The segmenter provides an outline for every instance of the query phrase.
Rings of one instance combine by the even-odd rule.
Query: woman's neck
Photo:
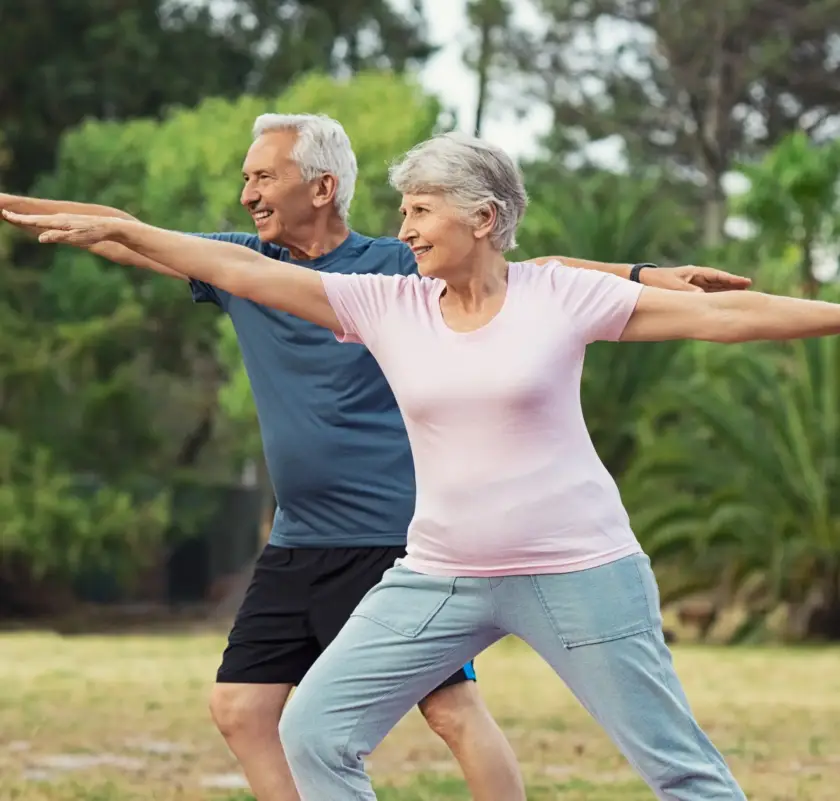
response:
[[[503,254],[495,253],[490,258],[486,256],[475,263],[466,265],[446,280],[446,287],[442,302],[451,307],[457,307],[467,312],[479,311],[486,301],[506,292],[508,264]]]

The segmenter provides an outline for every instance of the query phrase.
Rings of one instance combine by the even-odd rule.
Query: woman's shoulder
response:
[[[540,258],[540,259],[518,262],[509,262],[509,269],[523,281],[532,280],[538,281],[543,279],[547,275],[570,272],[573,269],[564,264],[561,260],[554,258]]]
[[[374,271],[362,273],[346,273],[340,277],[355,282],[363,292],[379,295],[392,301],[414,302],[432,297],[436,292],[438,280],[417,275],[384,274]]]
[[[547,286],[555,286],[558,282],[562,282],[572,270],[557,259],[542,259],[538,261],[509,262],[509,279],[515,283],[525,287],[543,288]]]

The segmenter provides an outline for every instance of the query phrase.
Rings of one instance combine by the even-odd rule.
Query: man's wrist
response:
[[[629,273],[629,280],[638,283],[643,283],[641,276],[642,271],[646,269],[657,269],[658,265],[651,263],[638,263],[631,266]]]

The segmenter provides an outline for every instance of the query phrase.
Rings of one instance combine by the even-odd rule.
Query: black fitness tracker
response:
[[[646,268],[650,268],[654,269],[658,268],[658,265],[651,263],[640,263],[632,265],[630,272],[629,280],[640,283],[639,275],[642,269]]]

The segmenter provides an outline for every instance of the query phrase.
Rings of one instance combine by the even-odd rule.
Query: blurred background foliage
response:
[[[351,223],[369,235],[391,235],[397,228],[396,198],[386,184],[389,160],[435,131],[456,125],[480,132],[493,108],[546,104],[555,121],[536,155],[522,164],[532,200],[515,257],[560,254],[616,262],[704,263],[752,276],[761,290],[840,301],[834,282],[840,248],[840,70],[840,0],[789,2],[630,3],[623,0],[535,0],[542,26],[518,29],[508,0],[469,0],[470,38],[463,50],[481,99],[474,120],[460,120],[418,85],[415,72],[433,53],[419,3],[398,11],[384,0],[230,0],[222,14],[209,3],[106,0],[33,0],[20,15],[9,0],[0,0],[0,190],[116,205],[154,224],[187,231],[248,230],[250,222],[238,206],[239,172],[254,117],[268,110],[322,112],[341,120],[355,145],[360,169]],[[81,252],[41,249],[0,226],[0,614],[20,611],[20,585],[71,587],[90,572],[106,576],[129,596],[143,570],[222,514],[224,492],[264,478],[250,392],[230,325],[207,308],[192,308],[181,283],[117,267]],[[638,535],[657,566],[667,601],[701,595],[717,609],[739,609],[727,639],[771,636],[840,638],[840,345],[830,340],[724,347],[701,344],[597,345],[588,352],[583,387],[584,411],[599,453],[618,481]],[[619,45],[600,46],[605,20],[628,32]],[[594,156],[606,141],[620,154],[619,165],[606,166]]]

